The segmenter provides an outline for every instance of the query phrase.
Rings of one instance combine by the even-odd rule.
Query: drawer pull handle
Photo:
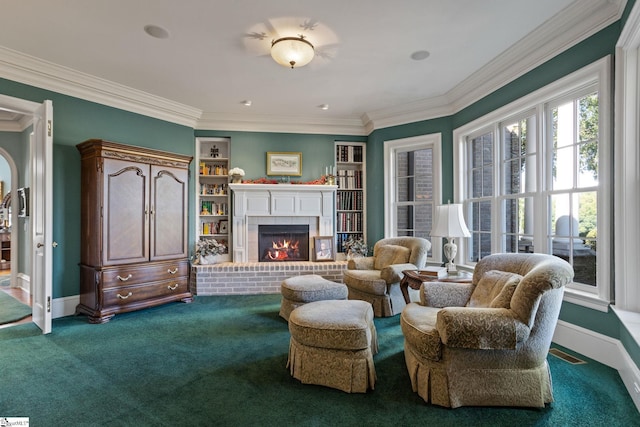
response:
[[[173,269],[175,270],[168,269],[167,272],[172,275],[176,274],[178,272],[178,268]]]
[[[119,298],[124,300],[125,299],[130,298],[128,297],[132,296],[132,292],[129,292],[128,294],[124,296],[118,293],[117,296]]]
[[[122,277],[119,275],[117,276],[118,280],[122,281],[124,282],[129,280],[132,276],[132,274],[130,274],[126,277]]]
[[[178,288],[179,284],[176,283],[174,286],[168,285],[167,288],[172,291]]]

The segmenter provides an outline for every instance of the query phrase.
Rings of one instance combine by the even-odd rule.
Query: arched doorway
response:
[[[18,262],[19,241],[17,230],[21,223],[18,219],[16,213],[14,199],[17,193],[19,171],[17,164],[9,151],[11,145],[20,144],[15,138],[7,138],[4,132],[5,138],[0,136],[0,255],[0,290],[22,304],[31,307],[31,292],[29,280],[21,280],[25,275],[20,273]],[[14,316],[3,318],[0,324],[0,328],[20,323],[31,322],[31,315],[26,316],[25,310],[18,310]],[[13,147],[14,153],[21,147]]]

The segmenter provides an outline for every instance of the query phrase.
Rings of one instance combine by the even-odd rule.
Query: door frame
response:
[[[52,306],[52,261],[51,253],[53,248],[50,244],[45,246],[40,250],[48,254],[44,257],[48,262],[44,269],[45,275],[39,284],[34,281],[33,271],[29,271],[30,291],[32,295],[40,295],[43,299],[42,313],[32,315],[33,321],[40,327],[45,334],[51,332]],[[48,105],[52,114],[51,100],[39,103],[0,94],[0,110],[20,114],[24,119],[19,121],[25,128],[30,124],[34,125],[33,131],[36,132],[36,117],[39,111],[46,110]],[[33,135],[29,143],[29,151],[30,165],[45,163],[45,169],[50,171],[52,164],[50,157],[47,162],[38,154],[38,150],[32,150]],[[41,191],[31,191],[32,207],[35,203],[46,206],[46,188]],[[12,166],[12,206],[17,206],[17,191],[18,185],[17,168],[14,164],[16,172]],[[17,210],[12,209],[12,241],[17,241]],[[34,233],[33,221],[29,221],[30,229],[25,231],[25,242],[31,240]],[[46,218],[42,219],[48,224],[52,224],[52,214],[51,203],[46,208]],[[12,281],[15,276],[14,266],[17,266],[17,257],[14,257],[14,247],[12,243]],[[31,241],[33,247],[26,251],[22,250],[23,254],[35,254],[35,242]],[[52,122],[42,126],[43,133],[52,128]],[[49,227],[45,232],[49,235],[44,239],[45,242],[50,241],[52,231]],[[33,200],[38,194],[42,195],[37,201]],[[32,268],[35,260],[30,259]],[[36,309],[35,304],[32,304],[32,310]],[[46,142],[48,137],[42,135]],[[35,322],[37,317],[41,320]],[[51,135],[48,139],[52,142]]]

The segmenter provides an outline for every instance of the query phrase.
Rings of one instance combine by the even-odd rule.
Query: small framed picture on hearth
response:
[[[322,261],[335,261],[335,250],[333,244],[334,240],[333,236],[319,236],[314,238],[314,243],[315,261],[319,262]]]

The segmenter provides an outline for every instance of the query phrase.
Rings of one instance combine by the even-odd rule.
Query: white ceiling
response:
[[[318,1],[296,0],[108,0],[4,0],[0,6],[0,76],[96,101],[202,128],[230,129],[258,123],[263,130],[278,129],[277,122],[290,127],[292,123],[327,125],[353,133],[365,133],[365,126],[379,127],[435,114],[450,113],[481,96],[479,85],[492,90],[619,17],[625,0],[447,0],[330,0]],[[291,70],[277,64],[268,56],[271,39],[303,33],[316,47],[316,57],[308,66]],[[152,38],[142,29],[148,24],[160,25],[170,33],[167,39]],[[427,49],[430,57],[421,61],[411,60],[411,53]],[[253,101],[249,108],[241,104],[244,99]],[[329,104],[329,110],[319,109],[320,104]]]

